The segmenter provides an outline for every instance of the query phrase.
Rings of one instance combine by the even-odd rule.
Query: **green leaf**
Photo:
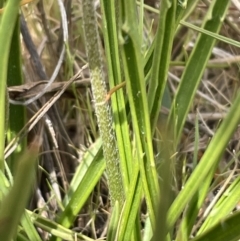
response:
[[[117,236],[118,228],[118,224],[120,213],[119,206],[118,202],[116,202],[113,208],[113,210],[111,214],[111,218],[110,219],[108,228],[107,241],[110,241],[115,240],[116,234]]]
[[[216,225],[201,235],[196,237],[197,238],[192,239],[192,241],[207,241],[211,240],[212,241],[235,241],[239,240],[240,236],[239,221],[240,223],[240,212],[238,212],[234,214],[225,219],[223,219]]]
[[[16,173],[13,186],[10,190],[6,197],[3,199],[0,210],[0,236],[3,240],[7,241],[12,239],[16,233],[18,224],[23,213],[26,205],[35,180],[35,172],[36,162],[38,151],[39,146],[34,142],[29,149],[18,161],[18,164],[16,169]]]
[[[210,36],[200,34],[193,50],[189,58],[183,74],[176,94],[174,100],[175,105],[171,109],[169,119],[170,129],[172,125],[176,121],[174,113],[176,111],[177,118],[176,135],[177,140],[179,140],[182,130],[184,124],[189,110],[197,89],[210,56],[215,43],[215,39]],[[208,14],[207,14],[205,19],[204,28],[212,32],[218,32],[220,29],[222,24],[222,20],[224,17],[228,8],[229,2],[224,0],[216,1],[216,0],[211,3],[213,7],[210,8],[212,18],[209,19]]]
[[[205,152],[200,162],[188,180],[182,191],[178,195],[174,202],[170,208],[168,218],[168,223],[170,227],[172,226],[188,203],[197,190],[204,186],[204,182],[207,177],[207,186],[209,185],[209,179],[211,179],[216,166],[220,160],[221,156],[227,145],[232,135],[240,121],[240,117],[238,114],[238,110],[240,107],[240,95],[239,93],[231,108],[230,109],[228,114],[217,131]],[[206,194],[207,187],[204,191]],[[202,195],[204,196],[207,195],[203,193]]]
[[[104,38],[105,50],[107,56],[108,74],[110,88],[114,88],[115,85],[121,84],[124,80],[122,74],[121,57],[119,51],[119,47],[117,33],[117,28],[120,20],[116,17],[115,8],[115,1],[102,0],[101,3],[103,15],[103,23],[104,29],[103,34]],[[111,106],[113,114],[113,118],[114,122],[120,158],[120,164],[123,181],[123,185],[126,193],[127,193],[129,183],[131,178],[132,162],[132,154],[130,138],[130,134],[128,125],[123,90],[119,89],[112,97]]]
[[[27,211],[33,223],[38,227],[46,231],[52,235],[52,237],[57,237],[61,239],[62,240],[72,241],[76,241],[76,238],[80,240],[92,241],[94,240],[90,238],[81,234],[75,232],[58,224],[57,223],[46,218],[41,217],[39,214],[36,214],[30,211]]]
[[[161,3],[159,20],[158,29],[156,35],[156,37],[153,55],[151,75],[149,83],[148,100],[149,106],[149,110],[151,114],[150,118],[151,122],[152,131],[154,134],[156,125],[159,115],[160,109],[167,80],[168,73],[171,55],[173,39],[173,35],[175,31],[175,23],[176,5],[176,1],[163,0]]]
[[[136,155],[139,162],[141,179],[143,184],[143,188],[147,204],[152,225],[154,226],[155,222],[155,213],[159,197],[159,189],[157,176],[154,159],[152,143],[151,131],[146,91],[144,80],[143,65],[144,67],[144,59],[141,50],[141,37],[136,27],[137,25],[137,18],[135,10],[135,5],[133,1],[124,1],[122,12],[124,13],[122,31],[120,38],[121,50],[126,81],[126,85],[128,96],[133,129],[136,146]]]
[[[13,34],[9,56],[8,70],[7,79],[7,86],[15,86],[23,84],[22,71],[22,67],[20,41],[20,20],[18,15]],[[10,142],[22,129],[26,122],[26,107],[19,105],[14,105],[10,104],[9,109],[9,119],[7,137]],[[27,138],[23,138],[23,139],[14,152],[10,156],[7,161],[9,168],[13,171],[14,164],[25,150],[27,142]]]
[[[25,211],[22,218],[21,223],[22,226],[24,231],[25,231],[27,236],[28,236],[28,240],[40,241],[42,240],[37,231],[30,217],[29,213]]]
[[[239,121],[237,116],[233,117],[235,113],[232,111],[238,106],[236,101],[231,110],[214,137],[197,167],[196,168],[187,182],[183,190],[179,194],[170,209],[168,218],[170,228],[192,198],[193,201],[188,208],[188,210],[184,222],[188,222],[182,225],[187,225],[188,232],[189,234],[199,209],[208,191],[208,188],[213,174],[223,152],[229,140]],[[198,39],[192,52],[185,69],[176,95],[174,101],[169,118],[170,128],[172,127],[172,123],[176,123],[175,131],[177,141],[180,138],[185,121],[196,91],[209,58],[213,47],[215,43],[215,39],[210,36],[206,36],[201,34]],[[210,10],[209,8],[210,13],[206,15],[205,20],[204,28],[213,32],[218,32],[221,26],[223,17],[225,16],[229,3],[223,0],[222,2],[218,1],[213,1]],[[229,128],[229,121],[230,121],[235,120]],[[219,146],[219,140],[221,140],[221,144]]]
[[[235,208],[239,201],[240,191],[240,177],[239,177],[234,180],[234,181],[227,189],[222,195],[221,197],[213,208],[204,222],[201,226],[200,230],[198,231],[197,235],[201,234],[206,231],[224,218],[229,215],[231,211]]]
[[[6,107],[6,87],[7,79],[8,63],[11,43],[15,25],[18,14],[19,4],[19,0],[12,0],[7,2],[3,15],[1,19],[0,28],[0,54],[1,52],[0,64],[0,113],[2,120],[6,120],[5,119],[5,112],[8,107],[7,105]],[[2,121],[0,125],[0,137],[1,135],[0,144],[0,169],[4,171],[4,158],[5,136],[5,125],[4,121]]]
[[[132,176],[129,189],[127,194],[126,199],[122,213],[119,223],[119,232],[117,240],[119,241],[126,240],[130,240],[133,234],[134,228],[136,224],[137,216],[139,210],[139,206],[141,201],[142,193],[142,184],[139,171],[139,165],[136,160],[134,160],[135,162],[132,174]]]
[[[94,155],[90,152],[86,154],[86,158],[83,159],[76,173],[75,174],[76,178],[74,178],[69,188],[70,192],[69,193],[64,201],[64,203],[66,206],[59,218],[59,223],[65,227],[70,227],[75,219],[77,215],[83,206],[99,180],[101,177],[104,170],[106,166],[105,160],[103,158],[102,149],[97,149],[97,153]]]

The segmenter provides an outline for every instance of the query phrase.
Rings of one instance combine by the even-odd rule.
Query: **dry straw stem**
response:
[[[103,149],[104,155],[107,165],[106,169],[108,178],[111,203],[113,207],[117,200],[122,208],[124,199],[124,195],[119,165],[119,158],[118,147],[117,149],[115,134],[113,130],[112,117],[110,112],[110,108],[106,100],[107,92],[104,76],[99,37],[97,26],[97,22],[94,4],[94,0],[82,0],[83,21],[87,54],[88,55],[89,65],[91,76],[91,84],[94,100],[98,124],[103,144]]]
[[[81,78],[82,70],[83,70],[88,66],[87,65],[83,66],[81,70],[68,81],[64,84],[60,90],[54,94],[54,95],[48,102],[44,104],[41,108],[29,121],[22,129],[18,134],[8,145],[5,149],[4,155],[5,153],[5,159],[15,150],[19,142],[26,134],[26,133],[30,132],[33,128],[38,122],[47,112],[53,105],[61,96],[68,87],[76,80],[80,78]]]
[[[22,85],[12,86],[10,86],[7,88],[9,96],[12,100],[21,100],[26,98],[30,98],[34,97],[38,93],[42,92],[45,88],[48,83],[48,81],[46,80],[43,80],[39,81],[26,83]],[[64,87],[65,82],[53,82],[46,91],[45,94],[49,94],[49,96],[51,96]],[[82,88],[86,88],[90,86],[90,80],[88,79],[79,79],[81,80],[76,79],[74,82],[75,87],[80,89]],[[69,86],[68,90],[71,91],[71,86]]]

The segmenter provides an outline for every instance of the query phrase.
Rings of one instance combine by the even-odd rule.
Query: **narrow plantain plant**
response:
[[[239,150],[229,152],[231,157],[227,164],[227,169],[231,173],[225,178],[223,170],[220,175],[216,172],[233,134],[240,122],[239,108],[240,95],[236,90],[225,106],[199,92],[204,84],[203,77],[211,64],[211,56],[222,43],[240,48],[240,43],[221,35],[222,26],[225,22],[233,29],[237,29],[228,16],[231,12],[230,1],[222,0],[205,1],[187,0],[161,0],[158,9],[144,4],[144,0],[118,0],[112,1],[100,0],[100,12],[97,1],[90,0],[81,0],[82,16],[73,19],[80,19],[74,29],[82,38],[90,73],[93,100],[84,99],[90,113],[93,103],[97,121],[89,117],[92,126],[98,126],[100,139],[96,137],[81,159],[66,193],[62,191],[63,201],[58,200],[59,213],[51,214],[51,218],[41,216],[41,211],[24,210],[31,188],[30,182],[34,181],[34,162],[30,161],[37,158],[38,147],[34,146],[19,161],[16,176],[12,177],[11,169],[6,177],[4,172],[5,122],[7,71],[11,64],[8,59],[14,26],[18,11],[17,1],[9,0],[2,17],[0,25],[0,99],[0,112],[4,118],[0,126],[0,180],[1,184],[0,209],[0,237],[6,240],[42,240],[36,228],[48,234],[44,240],[95,240],[101,236],[93,232],[92,237],[83,233],[74,231],[78,215],[88,210],[87,216],[91,216],[91,230],[96,230],[94,219],[97,215],[96,211],[108,211],[110,217],[104,224],[107,230],[102,240],[170,241],[192,240],[196,241],[213,240],[239,240],[240,236],[239,222],[240,212],[235,210],[239,201],[240,179],[237,173]],[[214,103],[224,112],[213,134],[206,125],[204,129],[200,124],[201,113],[195,116],[195,122],[191,118],[196,106],[203,103],[202,108],[213,112],[207,101]],[[99,208],[94,208],[95,202],[87,202],[99,181],[106,176],[110,205]],[[195,128],[193,141],[187,141],[192,145],[193,161],[186,163],[190,158],[180,151],[182,147],[191,134],[191,125]],[[223,183],[219,183],[220,191],[208,205],[207,201],[217,181],[223,177]],[[201,153],[201,130],[211,134],[203,153]],[[76,14],[66,3],[66,11],[69,16]],[[191,49],[182,50],[181,46],[190,41]],[[24,193],[20,196],[20,187],[24,181]],[[77,1],[72,1],[73,10],[78,6]],[[216,97],[220,90],[214,88]],[[155,14],[154,21],[151,21],[151,14]],[[172,79],[179,81],[179,84],[172,83]],[[20,76],[21,70],[13,74]],[[193,171],[188,173],[189,165]],[[75,67],[81,61],[75,61]],[[16,194],[20,200],[16,203]],[[76,106],[81,106],[76,99]],[[17,213],[12,209],[17,206]],[[176,55],[175,48],[180,52]],[[227,61],[226,66],[232,67]],[[231,163],[236,163],[233,169]],[[69,49],[68,60],[71,54]]]

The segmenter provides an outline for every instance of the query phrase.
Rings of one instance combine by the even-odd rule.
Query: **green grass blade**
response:
[[[142,184],[139,171],[139,165],[135,159],[136,162],[133,169],[131,181],[127,197],[125,202],[124,209],[122,213],[120,222],[119,223],[119,235],[117,239],[118,241],[127,240],[131,240],[132,234],[133,236],[134,226],[136,223],[137,214],[139,210],[139,206],[141,201],[142,193]]]
[[[74,175],[69,186],[69,191],[65,196],[63,201],[63,205],[66,207],[71,199],[72,196],[74,192],[75,192],[82,181],[84,177],[91,168],[92,165],[94,165],[94,162],[98,162],[98,161],[103,159],[102,146],[102,144],[101,139],[98,139],[88,150],[85,154],[81,162],[76,170]],[[100,170],[102,169],[101,167]]]
[[[30,214],[25,211],[22,218],[21,223],[22,226],[28,237],[28,240],[40,241],[42,240],[37,231],[29,215]]]
[[[46,218],[41,217],[39,214],[36,214],[30,211],[27,211],[33,223],[38,227],[51,234],[52,234],[52,237],[57,237],[61,239],[61,240],[74,241],[79,240],[90,241],[94,241],[94,240],[88,237],[81,234],[75,232],[58,224],[51,220]]]
[[[215,43],[215,39],[210,36],[208,36],[201,34],[198,39],[192,52],[187,63],[186,67],[182,76],[181,81],[174,100],[175,105],[171,107],[169,119],[170,124],[175,122],[174,115],[175,110],[177,117],[176,136],[177,140],[179,140],[182,130],[184,124],[189,110],[204,71],[207,64],[207,62],[211,55],[212,49]],[[229,2],[224,0],[218,1],[214,0],[211,4],[213,5],[209,8],[209,11],[205,18],[204,28],[212,32],[218,32],[220,29],[222,24],[222,20],[224,17],[228,8]]]
[[[206,177],[211,178],[211,173],[208,177],[209,172],[216,168],[217,163],[220,161],[220,158],[228,143],[232,135],[240,121],[240,117],[238,114],[238,110],[240,107],[239,102],[240,104],[240,94],[239,94],[230,109],[228,114],[217,131],[204,154],[200,162],[190,177],[186,184],[184,188],[179,194],[170,208],[169,212],[168,219],[169,226],[172,226],[188,203],[196,192],[203,184],[202,184]]]
[[[177,119],[176,138],[179,139],[181,132],[182,127],[185,121],[186,116],[190,107],[190,103],[192,100],[197,87],[201,77],[202,73],[204,70],[207,59],[210,56],[208,52],[203,53],[208,44],[208,51],[212,49],[214,42],[212,38],[201,35],[191,56],[189,60],[184,73],[182,77],[182,81],[179,87],[177,94],[175,98],[176,103],[179,103],[179,106],[175,105],[175,106],[172,110],[171,115],[172,121],[175,121],[173,109],[177,107]],[[213,161],[211,158],[212,166],[209,166],[209,168],[204,167],[204,174],[200,174],[206,176],[205,172],[209,172],[207,177],[205,177],[203,184],[199,186],[198,192],[195,193],[196,190],[187,195],[195,194],[194,195],[185,214],[181,227],[181,230],[178,235],[178,238],[185,237],[189,235],[200,207],[202,204],[207,193],[210,182],[218,161],[217,157],[221,153],[217,153]],[[215,8],[213,4],[212,12],[210,8],[212,19],[206,22],[205,27],[213,31],[214,26],[216,28],[215,24],[221,26],[221,21],[220,16],[225,14],[228,5],[225,1],[225,6],[221,5],[222,9],[219,9],[218,3],[215,3]],[[199,65],[198,68],[195,68],[195,63],[197,59],[198,62],[202,61],[202,66]],[[199,80],[196,82],[190,80],[192,78]],[[191,178],[196,178],[194,171]],[[177,198],[177,199],[181,197],[181,192]],[[203,55],[199,58],[200,53]],[[186,188],[183,189],[182,194],[184,191]],[[202,159],[200,164],[202,164]],[[173,205],[174,208],[175,201]],[[176,203],[178,202],[176,199]]]
[[[109,222],[107,238],[107,241],[111,241],[116,239],[115,238],[117,235],[118,228],[118,224],[120,213],[119,206],[118,202],[116,202],[112,212],[111,217]]]
[[[2,120],[6,120],[5,119],[5,110],[9,107],[7,106],[6,105],[6,90],[7,76],[8,64],[10,48],[12,40],[12,37],[18,13],[19,5],[19,0],[10,0],[12,1],[8,1],[1,19],[0,28],[0,54],[1,52],[0,64],[0,112]],[[5,136],[5,125],[4,121],[2,121],[0,125],[0,137],[1,135],[0,144],[0,169],[4,171],[4,158]]]
[[[196,237],[197,238],[192,239],[192,241],[209,241],[207,240],[216,241],[236,241],[240,239],[240,231],[239,227],[240,217],[240,212],[236,212],[236,213],[232,215],[227,218],[222,220],[216,225],[206,232],[201,235]]]
[[[58,221],[62,226],[66,227],[70,227],[72,223],[83,206],[99,180],[101,177],[104,170],[106,166],[105,160],[103,158],[102,154],[102,150],[100,149],[97,154],[94,158],[88,159],[83,161],[80,166],[77,173],[80,177],[78,180],[78,184],[76,188],[76,182],[72,185],[75,191],[69,195],[65,202],[67,205],[64,210],[61,214]]]
[[[23,84],[22,71],[21,51],[20,46],[20,21],[18,16],[13,34],[10,52],[9,54],[8,73],[7,83],[8,87],[11,86],[15,86]],[[26,122],[26,107],[19,105],[14,105],[10,104],[9,113],[9,120],[7,137],[10,142],[22,129]],[[26,147],[26,143],[27,139],[23,138],[17,149],[11,155],[8,159],[8,164],[9,168],[13,171],[14,163],[18,160],[19,156],[23,153]]]
[[[229,187],[223,194],[211,211],[198,232],[198,235],[201,234],[206,231],[217,223],[219,222],[228,215],[230,214],[230,213],[235,207],[239,201],[240,191],[240,177],[238,177]]]
[[[198,1],[194,0],[188,0],[187,8],[185,9],[178,5],[177,7],[176,14],[175,27],[176,29],[178,25],[180,21],[180,20],[184,18],[190,14],[193,10]],[[153,54],[155,50],[156,40],[156,38],[155,38],[147,52],[145,58],[145,63],[144,70],[145,76],[147,76],[153,65]],[[151,7],[147,5],[144,5],[144,8],[148,10],[157,14],[159,14],[159,10]],[[160,24],[165,25],[165,23],[161,23],[160,21]],[[183,20],[182,21],[182,23],[186,23]],[[161,11],[163,11],[162,9]],[[172,23],[172,20],[171,21]],[[159,43],[158,44],[159,46]]]
[[[133,128],[136,142],[136,154],[140,164],[140,171],[143,184],[143,188],[152,224],[154,227],[155,219],[155,209],[156,209],[159,197],[159,190],[156,170],[155,167],[152,143],[151,132],[147,102],[146,90],[145,88],[143,68],[143,57],[141,53],[140,38],[136,22],[137,18],[135,10],[135,4],[132,0],[123,2],[124,22],[122,28],[121,43],[123,58],[123,63],[125,72],[126,82]]]
[[[200,1],[198,0],[187,0],[187,5],[184,9],[179,3],[177,7],[176,18],[176,24],[178,25],[180,21],[181,20],[187,18],[191,13]]]
[[[0,213],[0,224],[1,222],[0,231],[0,236],[2,240],[9,241],[15,236],[17,230],[17,226],[24,211],[26,205],[35,180],[35,173],[36,161],[39,147],[37,143],[33,143],[31,146],[18,161],[18,165],[16,169],[16,173],[13,186],[7,195],[3,200],[1,204]]]
[[[17,235],[16,240],[19,241],[29,241],[29,239],[25,237],[22,233],[19,232]]]
[[[152,66],[152,70],[149,85],[148,96],[149,110],[151,114],[150,116],[152,131],[153,132],[155,131],[155,127],[159,116],[160,109],[162,102],[164,92],[167,79],[168,71],[169,67],[172,48],[173,39],[173,35],[175,31],[175,19],[176,7],[177,3],[174,1],[165,0],[161,2],[159,22],[158,28],[156,36],[155,46],[153,55]]]
[[[196,221],[197,215],[198,215],[204,201],[209,190],[209,186],[213,177],[215,170],[215,166],[213,166],[206,177],[203,181],[202,184],[193,196],[189,202],[185,211],[184,212],[183,217],[176,241],[187,239],[191,233],[193,227]]]
[[[1,170],[0,173],[0,205],[1,203],[8,192],[10,186],[9,182],[6,177],[4,173]]]
[[[205,181],[203,186],[207,188],[201,188],[201,192],[200,190],[197,191],[189,203],[188,206],[184,212],[180,227],[177,236],[176,241],[185,240],[187,240],[191,232],[192,228],[195,223],[196,217],[198,214],[203,201],[204,201],[207,190],[208,192],[209,182],[211,181],[207,182]],[[197,159],[199,143],[199,129],[198,118],[196,118],[195,123],[195,139],[194,143],[193,164],[193,170],[194,170],[197,164]],[[212,179],[212,176],[210,172],[208,175],[209,179]],[[206,192],[203,192],[204,189]]]
[[[170,231],[167,222],[167,214],[170,206],[175,196],[175,194],[172,187],[174,186],[174,178],[172,168],[173,170],[173,165],[176,161],[172,155],[174,147],[171,143],[172,138],[171,138],[173,134],[169,131],[167,131],[166,124],[163,120],[160,127],[161,138],[162,137],[161,145],[161,149],[159,153],[159,157],[161,161],[160,167],[158,172],[159,176],[160,192],[160,199],[157,216],[156,223],[157,228],[154,233],[152,241],[156,241],[161,240],[166,241],[166,234]]]
[[[108,69],[108,73],[110,88],[112,88],[117,85],[124,81],[123,77],[121,75],[121,66],[119,50],[119,45],[117,35],[117,25],[119,20],[116,16],[115,11],[116,7],[114,1],[101,0],[102,7],[104,32],[103,30],[105,49],[107,59]],[[111,100],[111,104],[116,134],[120,159],[120,163],[121,171],[123,179],[123,185],[125,189],[125,194],[127,191],[131,176],[132,164],[131,160],[132,158],[132,153],[130,140],[130,136],[127,119],[123,90],[119,89],[112,97]]]
[[[221,35],[210,31],[200,27],[194,25],[183,20],[179,22],[182,24],[182,25],[197,31],[208,36],[210,36],[220,41],[231,45],[239,48],[240,47],[240,43],[237,41]]]

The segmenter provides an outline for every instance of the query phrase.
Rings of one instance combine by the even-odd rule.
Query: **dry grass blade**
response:
[[[48,81],[47,80],[44,80],[40,81],[27,83],[23,85],[17,86],[12,86],[8,87],[8,91],[9,95],[12,100],[21,100],[27,98],[31,98],[40,92],[42,92],[45,88],[48,83]],[[53,82],[44,94],[54,94],[59,91],[63,89],[63,86],[67,83],[63,82]],[[74,83],[76,88],[80,88],[89,87],[90,85],[90,80],[88,79],[84,79],[78,80],[80,79],[76,79],[72,82]]]
[[[18,134],[8,145],[6,148],[4,154],[6,159],[13,151],[14,151],[18,144],[19,140],[35,126],[38,122],[47,112],[52,106],[61,96],[64,92],[73,82],[74,81],[80,78],[83,70],[88,67],[87,66],[86,64],[85,66],[83,66],[81,70],[68,81],[64,84],[60,90],[56,93],[55,94],[49,101],[44,104],[41,108],[29,121]]]

